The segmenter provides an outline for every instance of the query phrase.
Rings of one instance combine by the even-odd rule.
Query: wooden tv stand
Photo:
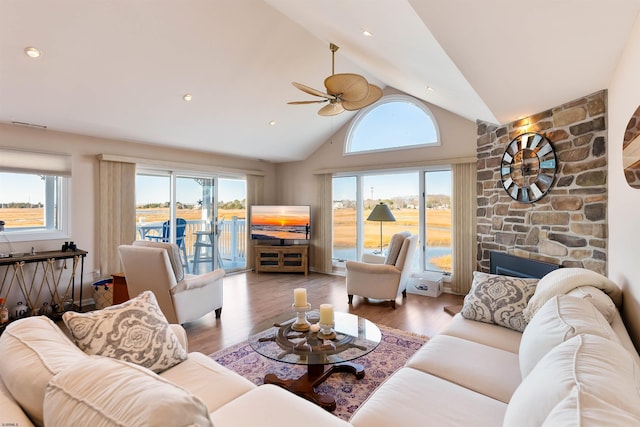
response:
[[[308,273],[308,245],[288,245],[278,246],[254,245],[255,261],[255,270],[257,273],[262,272],[303,272],[306,276]]]

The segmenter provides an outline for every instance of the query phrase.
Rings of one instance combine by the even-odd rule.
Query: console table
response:
[[[254,245],[255,257],[255,270],[257,273],[262,272],[303,272],[306,276],[308,273],[308,245],[286,245],[278,246]]]
[[[84,260],[88,252],[83,250],[73,251],[48,251],[31,254],[26,253],[19,256],[0,258],[0,296],[8,296],[14,284],[19,286],[27,307],[33,311],[37,310],[42,302],[46,301],[52,304],[59,304],[60,309],[64,308],[65,300],[69,300],[69,291],[71,291],[70,298],[72,302],[75,294],[75,279],[78,266],[80,266],[79,310],[82,311],[82,281],[84,266]],[[60,283],[62,279],[64,269],[68,269],[67,260],[72,260],[71,275],[65,287],[60,290]],[[28,264],[35,264],[31,275],[28,279],[24,267]],[[65,266],[57,272],[53,263],[59,260],[63,260]],[[42,276],[40,281],[36,282],[39,272]]]

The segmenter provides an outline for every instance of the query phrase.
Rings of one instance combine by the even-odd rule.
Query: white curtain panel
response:
[[[99,183],[100,187],[99,216],[99,248],[100,270],[103,277],[122,271],[117,247],[122,244],[130,244],[136,239],[136,221],[135,192],[136,164],[111,161],[100,160],[100,176]]]
[[[451,287],[452,292],[464,295],[468,293],[471,287],[476,263],[477,246],[476,241],[476,207],[477,203],[476,196],[476,162],[455,164],[452,165],[453,178],[452,201],[453,207],[452,211],[453,241],[453,267]]]
[[[250,207],[254,205],[259,205],[264,203],[264,177],[260,175],[246,175],[247,193],[247,198],[246,202],[247,214],[250,215]],[[247,271],[255,267],[255,258],[253,255],[253,242],[250,238],[249,221],[249,216],[247,216],[246,224],[247,222],[246,245],[247,249],[246,264]]]
[[[317,189],[317,201],[318,211],[316,216],[312,220],[311,262],[314,271],[324,273],[332,273],[332,193],[333,177],[331,173],[316,175]]]

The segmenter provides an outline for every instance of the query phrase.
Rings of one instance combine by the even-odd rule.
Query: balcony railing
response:
[[[242,268],[246,266],[246,220],[233,217],[232,219],[219,221],[217,225],[217,235],[214,230],[215,243],[219,254],[218,258],[220,267],[227,269]],[[205,231],[211,231],[211,223],[205,220],[188,220],[185,230],[184,241],[184,247],[188,263],[193,262],[195,252],[196,232]],[[163,222],[137,224],[137,239],[143,239],[149,236],[162,234],[162,226]]]

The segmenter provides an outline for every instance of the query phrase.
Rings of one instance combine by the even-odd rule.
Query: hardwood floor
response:
[[[189,351],[197,351],[209,354],[242,341],[246,339],[253,325],[290,308],[293,301],[293,289],[300,287],[307,288],[307,299],[315,309],[322,303],[331,303],[336,311],[344,311],[360,315],[375,323],[428,336],[434,336],[451,321],[451,315],[444,311],[444,306],[461,305],[464,297],[450,294],[443,294],[437,298],[408,294],[407,299],[397,298],[397,308],[393,311],[388,302],[370,300],[354,295],[353,306],[348,306],[345,279],[339,276],[311,273],[307,276],[299,274],[262,273],[246,272],[226,276],[224,280],[224,303],[221,319],[216,319],[212,313],[196,321],[184,325],[188,335]]]

